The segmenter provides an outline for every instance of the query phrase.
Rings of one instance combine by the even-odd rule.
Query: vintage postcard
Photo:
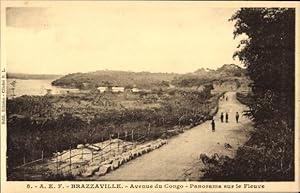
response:
[[[299,192],[299,92],[298,88],[299,44],[299,2],[203,1],[1,1],[1,193],[46,192]]]

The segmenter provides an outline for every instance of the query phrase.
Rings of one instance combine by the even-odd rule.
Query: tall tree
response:
[[[250,115],[258,122],[264,122],[264,120],[279,117],[284,119],[291,128],[294,124],[294,99],[295,87],[294,89],[295,76],[295,10],[290,8],[242,8],[235,13],[230,20],[235,22],[234,37],[244,34],[248,37],[240,42],[239,49],[234,56],[238,57],[243,62],[247,68],[249,77],[254,81],[252,87],[256,103],[251,106]]]
[[[253,118],[257,129],[250,140],[247,143],[264,150],[252,152],[246,149],[242,149],[237,153],[236,166],[241,165],[241,170],[237,171],[238,175],[246,174],[244,178],[279,180],[290,180],[294,179],[294,136],[295,82],[295,9],[291,8],[242,8],[235,13],[230,20],[235,22],[234,37],[244,34],[248,37],[240,42],[239,49],[234,55],[240,59],[247,67],[248,75],[253,80],[252,86],[254,102],[250,107],[249,115]],[[244,171],[244,165],[248,168]]]

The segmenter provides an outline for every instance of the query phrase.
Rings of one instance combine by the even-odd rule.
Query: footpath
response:
[[[200,154],[204,153],[210,156],[216,153],[219,155],[226,155],[230,157],[234,157],[237,149],[246,142],[249,137],[249,133],[253,128],[251,120],[243,116],[242,117],[242,112],[248,108],[236,99],[236,92],[227,92],[225,96],[228,100],[223,99],[219,104],[219,110],[215,117],[215,123],[216,131],[212,133],[211,122],[207,121],[181,134],[170,139],[167,144],[156,150],[150,152],[127,163],[115,170],[103,176],[93,176],[88,178],[88,180],[129,180],[150,181],[154,180],[169,181],[187,181],[185,180],[196,181],[200,179],[201,173],[202,162],[199,158]],[[229,115],[229,123],[221,123],[220,116],[221,112],[227,112]],[[235,118],[236,111],[240,113],[239,123],[236,123]],[[229,143],[230,148],[227,147]]]

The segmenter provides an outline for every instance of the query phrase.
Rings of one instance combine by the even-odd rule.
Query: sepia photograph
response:
[[[162,187],[173,191],[180,188],[173,183],[196,182],[183,187],[200,188],[202,182],[251,182],[243,185],[243,189],[263,187],[252,182],[298,182],[298,134],[296,130],[296,65],[297,61],[296,48],[296,6],[244,6],[240,3],[235,6],[229,6],[218,3],[203,6],[201,2],[139,2],[133,1],[91,2],[79,7],[75,2],[41,3],[27,2],[15,6],[8,4],[1,6],[1,62],[1,162],[2,181],[11,182],[26,182],[27,188],[38,188],[29,184],[45,181],[50,182],[77,182],[65,188],[82,188],[81,181],[100,182],[130,182],[173,182]],[[203,187],[196,191],[209,191]],[[111,184],[122,189],[123,185]]]

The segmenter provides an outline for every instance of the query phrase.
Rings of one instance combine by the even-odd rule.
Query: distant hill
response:
[[[15,73],[7,73],[7,78],[10,79],[25,79],[23,80],[32,79],[46,79],[51,80],[59,78],[63,76],[63,75],[46,74],[31,74]]]
[[[185,74],[175,78],[172,82],[173,85],[185,87],[198,86],[202,84],[210,83],[216,81],[226,81],[241,78],[239,77],[244,77],[246,73],[246,70],[234,64],[224,64],[223,66],[215,70],[202,68],[195,71],[194,72]]]
[[[241,77],[245,75],[245,70],[236,65],[232,64],[226,64],[216,70],[206,69],[199,69],[194,72],[185,74],[167,73],[134,72],[122,71],[113,71],[105,70],[93,72],[85,73],[75,73],[69,74],[58,79],[52,82],[52,85],[56,86],[65,87],[77,88],[84,89],[95,88],[101,86],[116,86],[131,87],[150,88],[154,86],[167,86],[170,84],[181,87],[185,87],[198,86],[210,82],[214,80],[219,80],[234,77]]]
[[[246,69],[244,69],[234,64],[224,64],[224,65],[216,70],[217,74],[218,72],[220,76],[238,76],[236,77],[244,76],[246,73]]]
[[[115,71],[102,70],[104,71],[100,71],[85,73],[77,73],[69,74],[56,80],[52,82],[52,85],[57,86],[66,87],[79,88],[83,89],[84,88],[95,88],[101,86],[114,86],[133,87],[135,86],[140,87],[149,88],[156,85],[164,84],[173,80],[179,74],[171,73],[161,73],[139,72]]]

